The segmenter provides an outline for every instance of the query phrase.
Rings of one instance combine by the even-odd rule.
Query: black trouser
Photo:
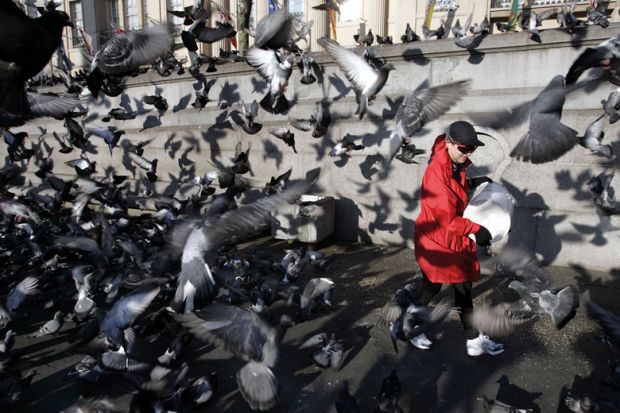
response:
[[[473,305],[471,292],[472,290],[472,282],[463,282],[461,283],[455,283],[451,284],[454,291],[454,299],[456,310],[459,312],[460,320],[466,332],[467,339],[472,339],[477,337],[479,333],[471,324],[471,316],[473,312]],[[423,277],[417,297],[418,303],[421,305],[427,306],[433,298],[438,294],[444,284],[431,282],[423,272]]]

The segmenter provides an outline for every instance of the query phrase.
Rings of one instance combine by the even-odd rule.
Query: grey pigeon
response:
[[[455,44],[460,47],[465,48],[469,48],[472,44],[474,37],[469,35],[469,31],[473,17],[473,13],[471,13],[462,27],[458,18],[451,30],[455,38]]]
[[[371,46],[374,42],[374,36],[371,29],[370,28],[367,34],[362,36],[363,35],[357,34],[353,35],[354,41],[358,44],[362,46]]]
[[[410,25],[410,23],[407,23],[406,26],[405,34],[401,36],[401,42],[404,43],[409,43],[420,40],[420,38],[413,30]]]
[[[584,135],[579,137],[579,144],[584,147],[595,153],[601,154],[602,155],[609,159],[613,156],[612,147],[609,145],[602,145],[601,143],[605,133],[605,128],[608,123],[608,118],[603,114],[589,124]]]
[[[294,37],[296,32],[294,16],[290,13],[284,7],[275,12],[262,18],[256,25],[254,45],[258,48],[266,48],[275,50],[287,46]]]
[[[428,39],[432,37],[436,37],[438,40],[443,38],[446,34],[445,24],[442,20],[442,22],[438,28],[432,30],[425,25],[422,26],[423,35],[425,39]]]
[[[65,12],[54,10],[35,19],[28,18],[21,9],[12,1],[3,1],[0,7],[0,19],[3,23],[0,27],[0,39],[2,39],[2,46],[0,50],[0,112],[4,112],[19,115],[28,115],[30,111],[26,90],[25,82],[39,73],[49,62],[60,42],[66,26],[74,27],[69,17]]]
[[[292,168],[291,168],[285,172],[277,177],[271,177],[270,181],[266,184],[264,192],[268,195],[281,192],[285,189],[292,172]]]
[[[277,138],[281,140],[293,149],[294,153],[298,153],[295,146],[295,137],[293,133],[286,127],[282,127],[278,128],[270,129],[270,133]]]
[[[293,202],[301,196],[307,188],[307,184],[295,183],[282,192],[266,197],[223,214],[210,217],[202,222],[186,228],[184,239],[174,241],[182,246],[181,271],[178,281],[176,293],[171,306],[176,313],[187,313],[196,308],[201,308],[213,301],[217,292],[216,283],[210,269],[214,262],[218,246],[234,237],[240,238],[261,228],[270,214],[286,202]]]
[[[86,398],[81,395],[78,399],[74,404],[67,408],[61,411],[61,413],[82,413],[86,412],[101,413],[113,413],[117,411],[117,405],[112,401],[106,398]]]
[[[15,200],[8,199],[0,202],[0,212],[7,216],[12,216],[24,218],[37,224],[41,222],[39,215],[26,205]]]
[[[607,3],[601,2],[594,2],[598,6],[595,8],[589,7],[586,9],[587,17],[587,22],[590,24],[595,24],[605,28],[609,27],[610,23],[607,17],[607,7],[608,7]]]
[[[0,353],[5,354],[7,354],[12,348],[15,342],[15,338],[16,334],[13,330],[7,330],[4,338],[0,343]]]
[[[620,88],[616,88],[611,92],[606,100],[604,99],[600,101],[606,114],[608,115],[610,124],[613,124],[620,119],[620,116],[617,111],[620,109]]]
[[[110,155],[112,155],[112,150],[118,143],[121,137],[126,132],[123,130],[117,130],[114,128],[88,128],[87,131],[89,133],[104,139],[109,149]]]
[[[276,377],[272,370],[277,363],[279,343],[282,337],[283,332],[270,325],[255,312],[232,306],[213,303],[203,310],[196,313],[188,313],[178,317],[184,327],[201,340],[217,345],[221,345],[240,359],[248,363],[237,372],[237,382],[242,395],[252,410],[267,410],[273,407],[277,401],[279,390],[279,385]],[[287,326],[291,322],[283,319],[281,326]]]
[[[407,341],[421,334],[424,334],[443,321],[447,316],[451,309],[451,301],[447,299],[442,299],[432,310],[428,307],[411,304],[390,327],[390,335],[396,353],[398,353],[398,340],[403,341]]]
[[[569,85],[574,84],[584,71],[590,68],[599,67],[609,68],[614,66],[620,56],[620,34],[619,34],[606,40],[595,47],[586,48],[575,60],[572,64],[566,76],[566,84]]]
[[[477,35],[486,35],[490,33],[490,24],[486,15],[483,20],[480,24],[474,23],[469,29],[472,34]]]
[[[570,34],[574,34],[577,30],[585,28],[586,26],[585,22],[577,18],[574,13],[578,1],[576,0],[569,6],[562,6],[561,11],[557,14],[556,18],[558,23]]]
[[[320,347],[312,353],[312,357],[317,365],[324,368],[330,367],[338,372],[344,360],[344,349],[342,343],[335,339],[335,335],[331,334],[330,338],[323,344],[314,347]]]
[[[374,413],[402,413],[403,411],[398,403],[401,393],[402,386],[397,374],[396,370],[392,370],[390,374],[383,380],[379,394],[378,403]]]
[[[386,63],[384,58],[380,56],[380,55],[376,48],[366,47],[362,55],[364,59],[374,70],[378,70]]]
[[[264,126],[260,123],[256,122],[256,118],[258,115],[258,102],[255,100],[253,100],[249,107],[241,100],[241,113],[237,110],[233,110],[230,114],[230,116],[235,122],[238,125],[249,135],[254,135],[258,133]]]
[[[317,78],[313,75],[311,71],[317,66],[315,61],[308,53],[304,53],[301,57],[300,61],[302,69],[302,73],[301,84],[308,85],[316,82]]]
[[[604,329],[605,333],[612,341],[616,346],[620,346],[620,317],[612,313],[590,300],[585,300],[585,303],[588,315],[592,318]]]
[[[401,152],[394,157],[404,163],[409,164],[417,164],[415,158],[419,155],[426,153],[426,151],[422,149],[418,149],[414,144],[403,144],[401,147]]]
[[[317,41],[331,56],[345,74],[348,80],[352,85],[355,92],[358,103],[358,108],[356,113],[359,113],[359,118],[362,119],[368,108],[381,90],[387,81],[390,71],[395,69],[394,65],[390,63],[383,65],[379,70],[375,70],[360,56],[344,48],[333,40],[326,38],[322,38]]]
[[[332,149],[329,154],[330,157],[333,157],[346,155],[350,156],[351,152],[355,150],[363,150],[365,146],[356,144],[345,136],[342,140],[337,143]]]
[[[331,306],[331,296],[332,292],[335,287],[335,284],[333,280],[329,278],[311,278],[304,288],[300,298],[300,307],[303,314],[310,314],[314,307],[321,305]]]
[[[510,156],[523,161],[537,164],[555,160],[570,150],[579,142],[578,133],[571,128],[561,123],[561,114],[567,94],[580,85],[565,87],[564,76],[556,75],[534,100],[516,106],[507,110],[489,114],[470,114],[470,116],[478,125],[498,129],[509,129],[529,119],[529,127],[523,136],[511,151]]]
[[[88,76],[88,87],[93,96],[97,97],[104,84],[106,76],[123,76],[129,74],[142,65],[151,64],[169,49],[171,42],[171,37],[170,33],[165,25],[153,25],[141,31],[134,31],[118,34],[110,38],[96,53],[90,66],[90,72]]]
[[[384,306],[380,317],[382,321],[388,324],[392,324],[400,318],[402,313],[407,310],[410,305],[415,303],[417,294],[416,285],[412,283],[409,283],[396,291]]]
[[[122,346],[126,347],[126,339],[125,332],[146,309],[157,296],[160,291],[160,286],[153,284],[146,284],[136,288],[126,295],[117,300],[100,323],[101,330],[105,337],[107,342],[115,346]]]
[[[333,10],[340,14],[340,10],[339,5],[343,2],[336,0],[324,0],[326,1],[316,6],[311,7],[313,8],[313,9],[326,11]]]
[[[28,334],[28,338],[40,337],[46,335],[54,334],[59,331],[63,324],[64,319],[64,315],[61,311],[57,311],[54,315],[53,319],[47,322],[41,327],[40,327],[38,331],[29,335]]]
[[[614,176],[614,172],[608,173],[604,171],[598,175],[589,179],[586,183],[586,185],[590,190],[594,198],[594,202],[610,214],[617,213],[618,210],[615,204],[615,197],[611,188],[611,182]]]
[[[147,177],[150,182],[154,182],[158,179],[157,175],[157,171],[158,159],[154,159],[150,161],[143,157],[131,151],[127,151],[130,160],[144,170],[148,172],[146,172]]]
[[[95,308],[95,303],[92,299],[95,293],[95,289],[97,280],[94,272],[86,273],[88,267],[84,265],[79,265],[72,268],[72,277],[74,280],[78,293],[78,297],[74,309],[74,314],[80,319],[86,319]]]
[[[494,305],[479,306],[474,311],[471,318],[471,322],[479,331],[483,331],[487,334],[495,336],[500,336],[512,333],[518,327],[525,323],[534,319],[536,314],[528,304],[522,300],[512,303],[505,302]]]
[[[377,44],[382,45],[389,45],[393,44],[393,40],[392,36],[382,36],[378,35],[376,36]]]
[[[211,373],[209,378],[203,376],[196,379],[191,386],[187,390],[191,397],[193,406],[198,407],[203,405],[209,401],[213,396],[216,390],[217,386],[217,380],[218,376],[217,373]]]
[[[517,292],[532,312],[549,315],[558,330],[564,327],[575,315],[579,302],[576,290],[573,286],[567,286],[556,292],[551,291],[551,282],[548,275],[540,266],[536,257],[529,251],[521,246],[506,246],[498,258],[500,263],[523,280],[514,280],[508,286]]]
[[[168,103],[164,96],[159,95],[146,95],[142,97],[143,102],[149,105],[153,105],[160,113],[165,112],[168,108]]]
[[[13,316],[20,305],[25,301],[26,297],[37,293],[38,282],[38,278],[30,276],[27,276],[11,289],[9,293],[6,297],[4,303],[0,303],[0,328],[5,328],[7,324],[11,321]]]
[[[168,9],[167,12],[177,17],[185,19],[184,20],[183,24],[188,26],[192,24],[195,20],[205,19],[210,17],[210,14],[208,10],[204,8],[202,4],[204,2],[201,0],[195,0],[193,5],[184,7],[183,10],[172,10]]]
[[[463,80],[434,87],[429,87],[427,82],[424,83],[405,98],[396,115],[396,124],[392,132],[390,133],[387,159],[391,160],[395,157],[406,138],[410,137],[423,127],[423,126],[445,114],[450,108],[464,97],[469,89],[471,82],[470,80]]]
[[[331,117],[326,108],[325,110],[320,102],[308,119],[290,119],[291,125],[297,129],[304,131],[312,131],[312,137],[317,138],[324,136],[327,132],[328,127],[331,121]]]
[[[271,113],[279,114],[288,110],[289,104],[284,94],[288,85],[289,79],[292,73],[292,65],[294,61],[294,55],[284,56],[278,52],[271,50],[265,50],[254,46],[246,51],[246,59],[249,64],[256,69],[261,76],[266,79],[269,85],[269,91],[260,103],[263,108]]]
[[[67,165],[74,168],[78,176],[87,176],[95,172],[96,161],[91,161],[84,157],[80,157],[66,162]]]

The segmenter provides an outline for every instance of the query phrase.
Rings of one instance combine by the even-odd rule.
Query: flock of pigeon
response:
[[[26,83],[48,63],[56,50],[64,27],[73,25],[55,1],[48,1],[39,18],[31,19],[11,1],[0,3],[0,125],[10,161],[0,172],[0,252],[3,268],[0,287],[0,405],[14,406],[27,396],[26,388],[37,373],[19,371],[21,351],[13,348],[16,335],[13,325],[28,317],[19,310],[28,306],[55,312],[52,319],[27,335],[28,339],[58,333],[68,320],[81,328],[69,338],[71,351],[85,355],[67,377],[94,383],[103,375],[122,374],[135,386],[131,411],[177,411],[206,405],[216,392],[217,373],[190,380],[190,362],[182,352],[193,338],[225,349],[246,363],[235,375],[239,391],[252,410],[269,410],[277,404],[280,386],[277,377],[278,348],[287,327],[329,309],[336,284],[329,276],[330,258],[308,248],[289,249],[281,259],[255,252],[242,258],[232,247],[265,227],[272,212],[311,190],[321,170],[309,170],[305,180],[292,181],[290,169],[266,184],[263,198],[237,207],[236,199],[248,188],[249,150],[238,144],[232,164],[189,181],[197,190],[185,198],[153,193],[130,197],[126,190],[127,177],[108,167],[103,177],[95,178],[96,166],[85,154],[91,136],[103,139],[111,154],[119,146],[133,165],[143,170],[147,181],[157,182],[157,160],[146,157],[149,141],[132,142],[117,128],[85,128],[77,119],[87,115],[87,100],[122,94],[126,77],[139,75],[148,64],[163,77],[186,69],[173,53],[169,31],[162,25],[114,36],[97,51],[82,82],[63,69],[66,95],[43,94],[26,88]],[[322,78],[321,67],[296,43],[307,40],[313,22],[301,23],[283,8],[260,20],[252,32],[254,44],[242,57],[224,53],[217,59],[200,56],[196,42],[210,43],[236,35],[229,22],[207,27],[210,15],[199,2],[183,11],[169,11],[185,19],[181,38],[190,55],[189,72],[204,85],[192,106],[201,110],[208,102],[211,82],[201,72],[202,64],[209,63],[206,73],[218,70],[212,65],[245,59],[268,83],[268,92],[260,102],[242,103],[226,116],[251,136],[263,129],[257,118],[259,108],[275,114],[286,114],[292,106],[285,93],[295,62],[300,64],[302,84],[310,85]],[[603,157],[613,158],[611,146],[602,143],[606,126],[620,119],[620,87],[602,101],[601,113],[581,134],[561,122],[562,108],[570,92],[609,81],[620,86],[620,36],[615,36],[595,47],[586,49],[564,75],[555,76],[534,100],[493,114],[471,114],[476,124],[495,129],[512,128],[529,121],[529,129],[510,154],[517,159],[538,164],[555,160],[578,144]],[[475,310],[473,323],[491,335],[507,334],[540,315],[549,316],[558,329],[569,323],[581,299],[573,285],[556,291],[530,251],[510,246],[498,256],[510,287],[521,299]],[[470,80],[430,87],[426,83],[406,97],[398,110],[384,159],[413,163],[421,151],[411,141],[420,128],[443,115],[468,91]],[[358,118],[362,119],[395,68],[369,47],[362,56],[325,37],[318,41],[344,73],[356,94]],[[396,352],[399,343],[437,327],[448,315],[452,303],[444,300],[431,309],[416,305],[416,284],[406,284],[387,302],[381,318],[388,326]],[[68,181],[53,174],[54,159],[25,144],[27,134],[13,129],[43,115],[63,120],[67,136],[53,135],[62,153],[82,153],[69,163],[77,175]],[[302,354],[309,350],[316,365],[337,370],[342,366],[344,347],[333,333],[320,332],[301,345]],[[613,173],[604,172],[587,181],[604,230],[615,230],[608,219],[619,211],[610,188]],[[307,119],[290,119],[291,126],[319,138],[326,134],[332,120],[327,105],[321,103]],[[401,387],[396,370],[382,383],[376,412],[398,412]],[[452,31],[459,47],[474,48],[489,32],[488,21],[471,26],[471,18],[462,26],[457,22]],[[620,345],[620,319],[587,299],[586,307],[616,345]],[[40,185],[17,195],[8,190],[21,178],[23,162],[37,155]],[[111,400],[80,398],[68,411],[115,411]],[[335,406],[338,412],[361,411],[343,380]],[[525,9],[520,20],[523,28],[539,36],[538,26],[545,17]],[[573,15],[574,5],[558,12],[569,34],[583,26]],[[133,119],[144,114],[114,107],[101,121]],[[165,96],[143,96],[144,104],[154,107],[160,115],[169,110]],[[363,146],[344,139],[331,150],[331,156],[343,156]],[[293,133],[284,126],[269,132],[296,151]],[[162,345],[162,355],[148,361],[140,357],[140,347]],[[149,204],[156,213],[130,216],[129,206]],[[605,12],[597,9],[588,14],[588,20],[605,27]],[[569,399],[566,404],[578,413],[593,400]],[[268,308],[283,299],[287,310],[277,318]],[[408,43],[419,39],[408,24],[401,41]],[[303,271],[310,265],[325,276],[306,279]],[[373,45],[372,31],[355,39],[360,45]],[[523,411],[489,401],[497,411]],[[590,68],[600,68],[598,75],[579,80]],[[441,37],[445,35],[444,26],[423,35]],[[379,44],[392,44],[390,36],[376,37]],[[320,9],[338,8],[338,2],[328,1]]]

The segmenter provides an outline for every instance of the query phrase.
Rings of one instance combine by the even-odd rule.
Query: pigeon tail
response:
[[[265,411],[270,409],[276,404],[279,391],[279,384],[272,370],[263,362],[251,361],[237,372],[237,382],[241,393],[243,397],[253,410]]]
[[[284,95],[280,94],[276,95],[275,100],[273,99],[272,94],[268,92],[265,96],[260,103],[261,107],[266,111],[273,114],[281,114],[286,112],[290,109],[290,104],[288,100]]]
[[[104,83],[104,75],[102,71],[96,66],[90,73],[87,78],[87,85],[89,90],[94,98],[97,98],[102,87]]]
[[[313,84],[317,80],[315,76],[311,74],[309,74],[306,76],[304,75],[301,79],[301,83],[305,85]]]

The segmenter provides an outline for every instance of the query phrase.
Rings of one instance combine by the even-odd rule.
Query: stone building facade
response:
[[[95,50],[119,28],[126,30],[138,30],[154,22],[168,23],[175,36],[175,43],[180,47],[175,53],[179,59],[187,55],[178,35],[182,29],[182,20],[167,13],[167,9],[179,10],[193,4],[195,0],[64,0],[62,7],[85,32],[92,36]],[[349,0],[341,6],[341,13],[335,17],[336,40],[343,45],[351,47],[355,45],[352,35],[372,30],[374,34],[392,36],[395,43],[399,43],[407,23],[421,36],[428,0]],[[510,12],[511,0],[436,0],[434,13],[431,22],[431,29],[444,22],[450,27],[459,19],[462,24],[473,12],[473,22],[481,22],[486,15],[492,22],[506,21]],[[324,36],[333,37],[329,13],[311,8],[325,2],[323,0],[253,0],[251,25],[268,14],[270,1],[274,1],[297,13],[304,21],[314,20],[309,45],[310,51],[321,51],[316,40]],[[64,41],[69,57],[77,69],[87,66],[88,61],[82,39],[77,29],[66,28]],[[231,12],[232,18],[236,21],[240,0],[204,0],[205,6],[219,6]],[[533,7],[537,12],[550,8],[573,4],[571,0],[536,0]],[[200,52],[206,55],[218,54],[220,49],[231,50],[231,44],[227,39],[211,45],[201,44]],[[611,21],[617,21],[619,16],[617,11],[620,0],[611,0],[608,6],[613,9]],[[588,1],[579,1],[576,10],[584,18]],[[545,22],[544,29],[558,26],[554,19]],[[42,5],[45,0],[35,0],[36,5]],[[217,13],[210,24],[215,24]]]

